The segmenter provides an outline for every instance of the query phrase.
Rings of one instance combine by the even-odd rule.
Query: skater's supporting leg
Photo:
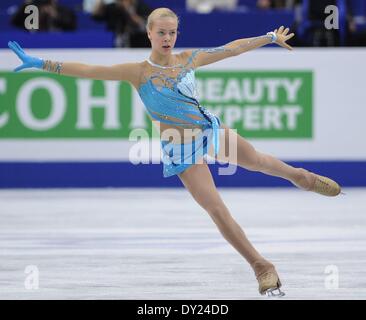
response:
[[[198,164],[192,166],[178,176],[186,188],[201,207],[208,212],[210,216],[226,240],[251,264],[255,261],[263,259],[249,241],[242,229],[233,218],[220,196],[215,185],[210,171],[206,163]]]
[[[228,209],[221,198],[216,188],[210,171],[206,163],[201,164],[195,164],[179,175],[182,182],[186,188],[201,207],[207,211],[226,240],[246,259],[253,269],[257,278],[259,285],[259,292],[263,294],[274,289],[278,289],[281,285],[279,278],[273,265],[262,257],[252,245],[247,238],[244,232],[231,215]]]

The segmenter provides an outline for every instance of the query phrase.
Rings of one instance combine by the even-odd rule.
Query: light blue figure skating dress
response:
[[[151,118],[158,121],[173,127],[177,127],[187,129],[196,128],[200,128],[198,135],[189,142],[179,143],[169,140],[161,140],[162,152],[162,159],[164,167],[163,172],[164,178],[181,173],[188,168],[202,159],[208,152],[213,144],[215,156],[219,153],[219,136],[220,120],[199,104],[195,79],[195,70],[192,62],[197,51],[185,61],[183,59],[182,64],[169,67],[164,67],[147,60],[142,83],[138,89],[138,92]]]

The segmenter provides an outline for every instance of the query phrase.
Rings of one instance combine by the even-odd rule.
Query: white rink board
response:
[[[199,70],[222,70],[283,71],[287,70],[300,71],[313,71],[313,139],[250,139],[256,148],[288,161],[325,160],[366,160],[366,128],[364,124],[366,117],[366,94],[365,85],[366,65],[364,60],[366,50],[357,48],[347,49],[296,49],[291,52],[277,48],[259,49],[203,67]],[[49,160],[72,161],[127,161],[129,157],[129,149],[134,143],[127,140],[79,139],[55,139],[46,141],[39,139],[26,140],[18,139],[0,139],[0,161],[45,161]],[[30,54],[49,59],[67,61],[77,61],[95,64],[111,64],[145,60],[149,55],[149,51],[142,49],[94,49],[74,50],[59,49],[55,50],[27,50]],[[15,55],[8,50],[0,50],[0,71],[9,70],[18,65],[19,61]],[[134,98],[136,108],[143,108],[141,101],[135,91]],[[159,158],[159,143],[154,141],[155,158]],[[178,49],[177,53],[185,49]]]

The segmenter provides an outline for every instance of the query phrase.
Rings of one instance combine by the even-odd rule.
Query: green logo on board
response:
[[[239,134],[251,138],[312,138],[312,72],[294,72],[290,71],[282,72],[235,72],[231,71],[221,72],[201,72],[197,80],[201,104],[217,115],[227,126],[237,129]]]
[[[128,138],[131,131],[137,128],[151,129],[151,122],[142,108],[141,101],[133,93],[133,88],[126,82],[80,79],[41,72],[26,72],[20,73],[0,72],[0,138]],[[200,103],[214,113],[228,126],[237,129],[239,134],[249,138],[311,138],[313,125],[312,120],[313,83],[312,72],[308,71],[259,72],[215,71],[197,71],[196,76]]]

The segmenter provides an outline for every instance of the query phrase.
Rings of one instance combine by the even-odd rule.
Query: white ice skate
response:
[[[272,297],[281,297],[285,296],[285,294],[279,287],[277,288],[271,288],[266,290],[263,295],[267,295],[266,296],[271,298]]]

